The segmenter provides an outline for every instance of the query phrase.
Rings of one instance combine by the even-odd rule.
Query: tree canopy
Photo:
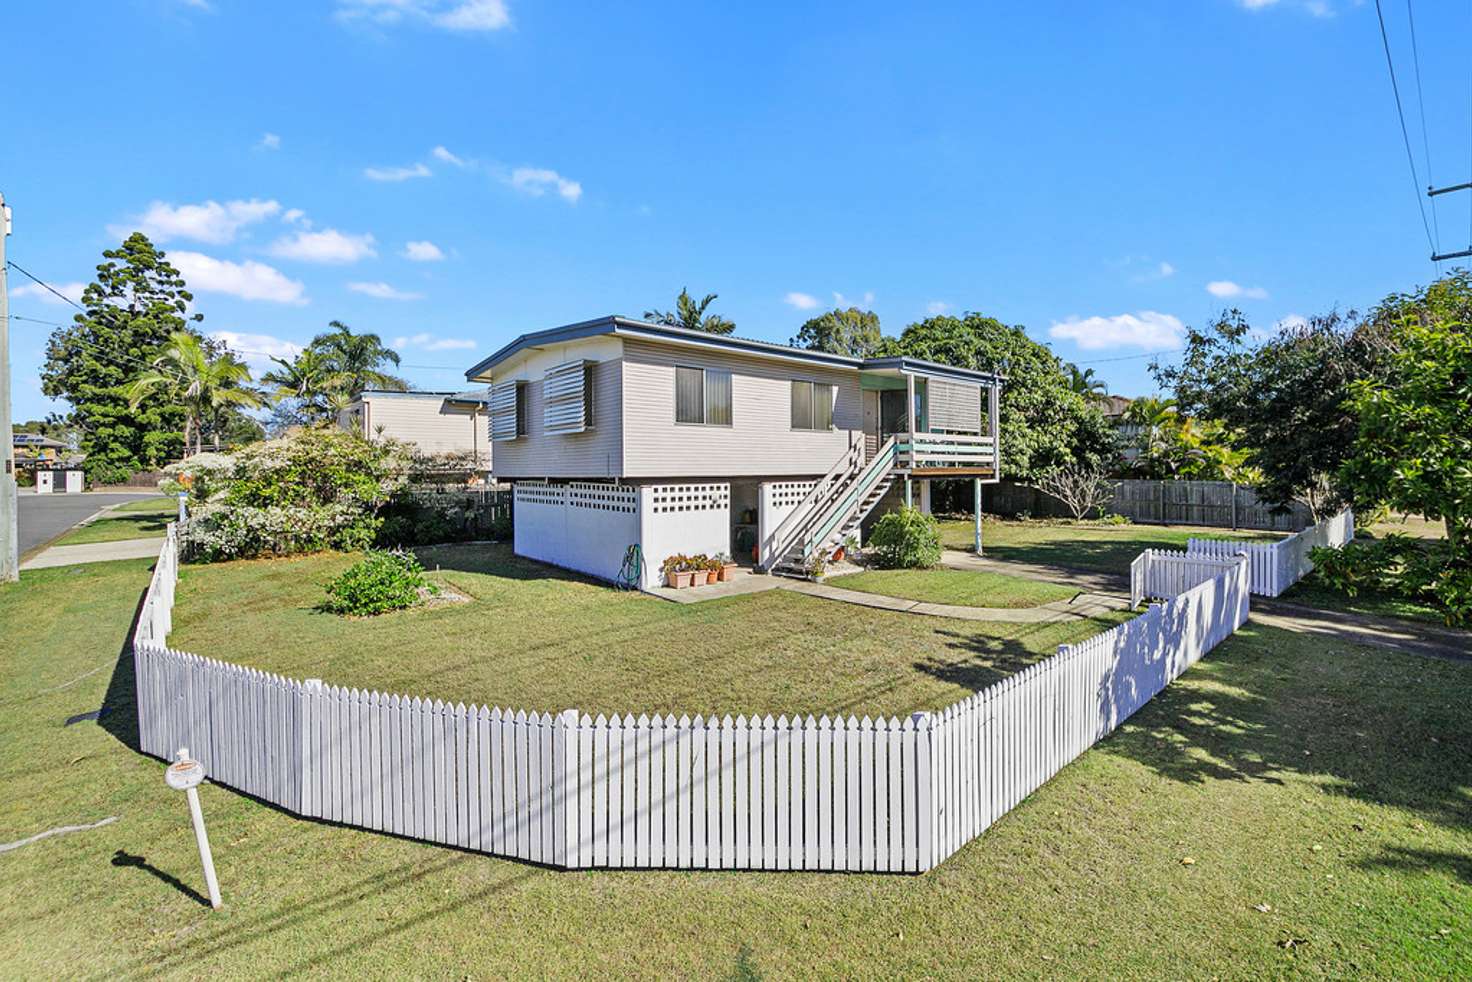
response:
[[[310,344],[291,359],[271,358],[279,366],[261,377],[274,398],[273,427],[277,432],[296,425],[315,425],[332,420],[338,412],[369,388],[402,391],[407,389],[407,383],[388,369],[400,365],[400,354],[385,345],[379,335],[372,333],[355,334],[347,324],[334,320],[329,323],[329,330],[314,337]]]
[[[1051,350],[1028,337],[1022,327],[1005,325],[996,319],[970,311],[961,317],[939,315],[909,325],[899,338],[887,343],[885,353],[909,356],[980,371],[997,372],[1005,376],[1000,407],[1004,475],[1027,481],[1053,468],[1075,462],[1092,464],[1115,454],[1113,434],[1098,407],[1073,389],[1058,357]]]
[[[789,343],[794,347],[864,358],[874,356],[885,344],[877,314],[851,306],[846,309],[837,308],[812,318],[805,322]]]
[[[195,334],[181,330],[173,333],[169,341],[152,361],[152,366],[137,375],[123,390],[131,406],[138,406],[161,392],[185,408],[183,442],[186,452],[193,438],[194,453],[202,451],[204,430],[207,424],[215,423],[215,442],[218,447],[223,410],[257,408],[264,400],[249,386],[250,370],[228,350],[214,352]]]
[[[1348,501],[1349,492],[1338,474],[1350,454],[1357,427],[1356,414],[1347,402],[1353,380],[1374,375],[1386,349],[1383,326],[1338,311],[1281,327],[1275,335],[1255,342],[1250,325],[1238,310],[1225,311],[1203,330],[1188,329],[1186,348],[1178,366],[1151,365],[1160,387],[1173,392],[1179,412],[1223,423],[1235,447],[1248,453],[1250,462],[1263,472],[1257,493],[1266,501],[1283,506],[1297,499],[1307,504],[1316,516],[1332,513]]]
[[[673,311],[647,310],[644,315],[645,319],[654,323],[723,335],[733,334],[736,326],[734,322],[718,315],[705,313],[711,304],[718,298],[718,294],[708,294],[698,301],[693,299],[686,288],[682,288]]]
[[[72,406],[66,422],[79,428],[88,477],[99,484],[121,480],[142,468],[156,466],[180,454],[185,410],[171,394],[161,390],[133,403],[123,389],[139,372],[147,369],[160,348],[177,332],[191,333],[203,315],[188,313],[191,297],[180,274],[144,234],[134,232],[116,249],[105,250],[94,281],[85,288],[81,302],[86,312],[75,315],[73,324],[54,330],[49,340],[41,376],[44,395],[64,399]]]

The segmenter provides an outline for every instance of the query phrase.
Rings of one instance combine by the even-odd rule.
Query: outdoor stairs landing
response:
[[[776,575],[806,578],[808,557],[820,550],[832,551],[850,536],[858,537],[863,521],[874,509],[894,485],[899,476],[894,463],[894,451],[892,441],[881,454],[844,474],[824,497],[823,502],[813,504],[801,524],[801,531],[769,569]],[[818,530],[832,529],[818,540]]]

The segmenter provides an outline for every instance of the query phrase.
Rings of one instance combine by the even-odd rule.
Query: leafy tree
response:
[[[695,301],[684,287],[676,299],[675,311],[647,310],[644,315],[645,319],[655,323],[728,336],[735,330],[735,323],[721,316],[706,313],[707,309],[717,298],[718,294],[709,294],[699,301]]]
[[[280,367],[264,374],[261,381],[269,386],[277,402],[277,417],[286,425],[314,424],[330,419],[333,412],[331,395],[342,388],[344,383],[326,355],[311,346],[300,352],[290,361],[274,357],[270,359]]]
[[[1472,273],[1458,272],[1412,294],[1391,296],[1375,313],[1372,320],[1388,329],[1392,344],[1383,378],[1360,378],[1351,384],[1350,408],[1358,417],[1358,429],[1343,473],[1359,499],[1445,520],[1454,565],[1463,583],[1472,587]],[[1472,595],[1464,595],[1462,601],[1472,603]]]
[[[168,343],[152,361],[152,367],[143,371],[124,387],[130,406],[135,408],[160,393],[166,393],[170,400],[185,406],[183,441],[186,453],[193,437],[193,452],[200,453],[203,445],[202,437],[205,423],[226,407],[255,408],[262,404],[262,398],[246,384],[250,381],[250,369],[227,350],[212,355],[196,334],[181,330],[173,333]]]
[[[134,232],[117,249],[105,250],[94,281],[85,288],[81,302],[86,311],[75,316],[73,325],[55,330],[49,339],[41,379],[45,395],[66,400],[72,407],[66,421],[81,431],[80,449],[86,454],[85,467],[90,479],[101,484],[122,480],[141,468],[155,466],[179,454],[185,409],[163,389],[134,404],[125,393],[125,386],[177,332],[185,331],[203,315],[187,313],[192,298],[181,275],[142,233]]]
[[[1239,310],[1226,311],[1204,330],[1189,329],[1185,351],[1178,366],[1151,365],[1160,387],[1174,392],[1179,412],[1223,423],[1236,449],[1247,451],[1251,463],[1263,471],[1258,493],[1265,501],[1282,506],[1296,500],[1306,503],[1317,519],[1338,510],[1348,499],[1349,489],[1338,475],[1351,450],[1359,424],[1348,400],[1353,381],[1374,376],[1387,350],[1384,326],[1376,321],[1360,322],[1354,314],[1329,313],[1300,324],[1283,326],[1276,335],[1257,343],[1252,342],[1251,328]]]
[[[937,316],[909,325],[900,337],[886,345],[885,353],[909,356],[1004,375],[1000,412],[1004,476],[1027,481],[1054,467],[1073,462],[1090,464],[1113,456],[1116,447],[1113,434],[1100,409],[1072,390],[1058,358],[1051,350],[1028,337],[1021,326],[1008,326],[986,315],[968,312],[961,317]]]
[[[272,427],[277,433],[296,425],[315,425],[331,421],[339,411],[369,388],[404,391],[408,384],[388,369],[400,365],[400,356],[373,333],[356,334],[342,322],[334,320],[329,323],[330,331],[315,336],[311,343],[290,360],[271,358],[280,367],[263,374],[262,381],[269,386],[275,400],[272,415]]]
[[[855,306],[847,309],[834,309],[805,322],[790,342],[790,346],[863,358],[872,356],[882,348],[885,342],[882,334],[878,315],[870,311],[862,311]]]

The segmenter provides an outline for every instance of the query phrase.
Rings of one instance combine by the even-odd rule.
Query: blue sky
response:
[[[59,286],[85,282],[104,250],[133,228],[148,230],[187,274],[206,328],[249,352],[288,352],[335,318],[401,342],[406,376],[425,389],[463,386],[463,369],[517,334],[608,313],[668,306],[680,287],[721,294],[716,306],[746,336],[785,342],[805,318],[840,299],[873,307],[891,334],[931,311],[978,310],[1017,324],[1130,396],[1151,390],[1145,354],[1175,347],[1181,330],[1235,303],[1259,326],[1337,306],[1364,306],[1434,275],[1400,139],[1373,6],[1346,0],[1180,0],[1111,4],[579,4],[525,0],[124,0],[73,5],[24,4],[6,12],[8,101],[0,147],[0,186],[15,212],[10,258]],[[1416,7],[1433,176],[1441,184],[1472,178],[1465,47],[1472,21],[1465,3]],[[17,420],[47,412],[36,378],[48,326],[16,320],[11,331]],[[1423,167],[1404,0],[1385,1],[1417,158]],[[70,316],[12,272],[12,314],[55,322]],[[1437,210],[1444,248],[1462,248],[1471,232],[1466,196]]]

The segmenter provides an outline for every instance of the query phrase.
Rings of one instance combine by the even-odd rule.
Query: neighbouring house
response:
[[[928,502],[930,481],[960,478],[980,485],[998,480],[998,376],[907,358],[860,359],[611,316],[524,335],[468,370],[468,380],[490,386],[489,416],[497,482],[515,485],[515,550],[520,554],[608,579],[633,578],[625,562],[631,544],[642,550],[641,586],[657,583],[662,561],[671,554],[727,554],[758,569],[784,572],[805,569],[813,556],[859,534],[864,518],[886,499]]]
[[[396,440],[410,445],[425,456],[470,454],[478,471],[489,472],[491,465],[491,450],[487,432],[488,390],[481,389],[464,392],[438,392],[375,390],[366,390],[338,414],[339,426],[372,440]]]

